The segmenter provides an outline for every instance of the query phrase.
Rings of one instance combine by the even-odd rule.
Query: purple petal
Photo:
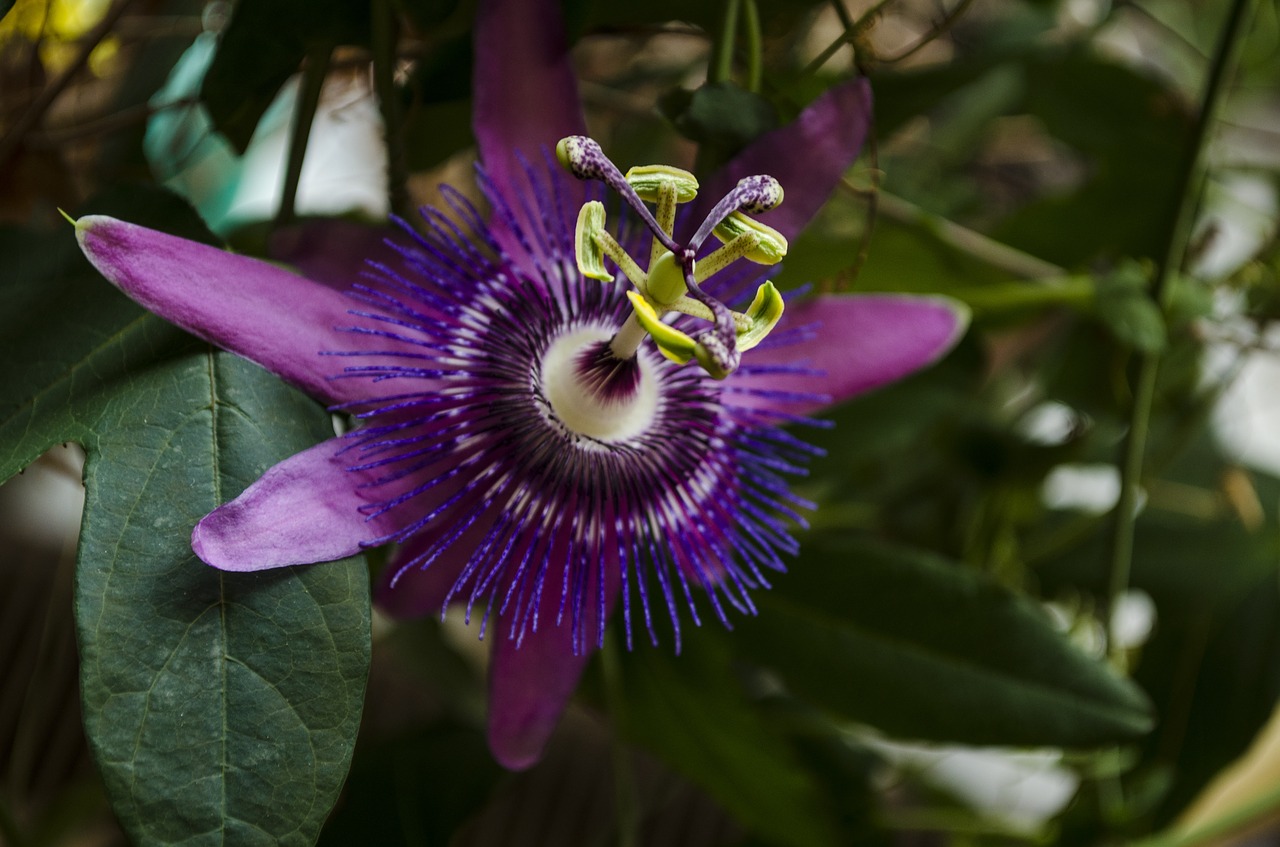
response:
[[[865,139],[872,118],[872,98],[869,84],[865,78],[857,78],[830,88],[803,110],[792,123],[767,133],[754,141],[708,180],[701,189],[689,217],[699,223],[720,198],[732,189],[742,177],[760,174],[772,175],[781,183],[785,193],[782,205],[760,217],[761,221],[791,239],[796,238],[833,192],[845,172],[856,158]]]
[[[563,136],[585,134],[585,127],[565,36],[560,4],[554,0],[486,0],[480,4],[475,31],[474,129],[482,162],[495,184],[501,187],[524,185],[524,173],[514,154],[517,149],[532,161],[541,162],[541,148],[552,149]]]
[[[503,618],[489,625],[495,642],[492,649],[489,678],[488,733],[490,747],[497,761],[510,770],[526,770],[538,761],[595,648],[596,616],[594,602],[584,603],[586,645],[579,655],[573,653],[573,630],[567,614],[560,626],[554,625],[560,604],[560,592],[549,590],[543,593],[539,609],[540,623],[537,632],[527,631],[521,643],[509,637],[510,619]],[[606,560],[602,566],[606,576],[607,615],[611,614],[620,593],[617,562]],[[587,589],[587,597],[594,597],[597,584],[593,578]]]
[[[335,437],[274,466],[234,500],[213,511],[197,524],[192,535],[192,548],[209,565],[228,571],[250,571],[339,559],[362,551],[362,544],[396,529],[404,514],[393,512],[368,520],[359,508],[395,495],[384,487],[360,488],[381,471],[347,471],[353,460],[350,455],[338,456],[338,451],[349,442]]]
[[[103,275],[144,307],[199,337],[257,363],[319,399],[332,403],[351,401],[369,395],[367,381],[353,379],[329,379],[343,367],[321,352],[351,349],[351,336],[335,329],[352,323],[347,311],[354,303],[342,293],[273,265],[107,217],[89,215],[76,222],[77,236],[86,256]],[[414,352],[411,346],[388,338],[380,341],[380,350]]]
[[[754,375],[741,380],[744,388],[769,392],[801,392],[830,396],[830,402],[806,401],[797,403],[776,397],[747,394],[739,395],[742,405],[804,415],[843,401],[903,377],[936,362],[958,342],[968,325],[969,311],[963,304],[943,297],[879,294],[871,295],[825,295],[788,305],[782,319],[767,342],[744,355],[744,365],[798,365],[824,372],[823,376],[801,376],[783,373]]]

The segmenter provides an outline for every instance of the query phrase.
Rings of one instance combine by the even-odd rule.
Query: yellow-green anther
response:
[[[688,335],[662,322],[658,314],[646,300],[634,291],[628,291],[627,295],[632,305],[636,316],[641,325],[652,338],[660,351],[669,359],[679,364],[685,364],[694,356],[697,345]]]
[[[670,252],[664,252],[649,268],[645,294],[651,302],[665,308],[686,294],[687,288],[681,265]]]
[[[603,204],[597,201],[589,201],[581,209],[578,216],[575,233],[575,250],[578,269],[584,276],[606,282],[614,282],[614,276],[605,269],[601,234],[607,235],[605,228],[606,213]]]
[[[737,347],[741,353],[756,347],[769,333],[779,321],[784,311],[784,300],[771,281],[766,281],[759,288],[745,315],[751,325],[745,330],[739,325],[737,332]]]
[[[755,263],[768,265],[777,263],[785,257],[788,247],[787,239],[774,229],[756,221],[739,212],[733,212],[714,228],[714,234],[723,242],[727,244],[744,235],[753,235],[758,241],[755,246],[743,255]]]
[[[672,185],[675,189],[675,203],[687,203],[696,197],[699,185],[693,174],[681,169],[663,165],[635,166],[625,173],[625,180],[633,187],[640,198],[648,202],[658,202],[660,189],[664,185]]]

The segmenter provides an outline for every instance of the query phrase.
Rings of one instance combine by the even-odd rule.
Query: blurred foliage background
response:
[[[780,283],[834,290],[940,292],[969,303],[976,322],[961,346],[938,367],[834,411],[835,428],[804,433],[829,452],[799,490],[820,504],[792,572],[733,633],[704,627],[677,657],[646,647],[602,652],[541,765],[520,775],[501,772],[483,744],[484,654],[465,627],[373,621],[372,663],[354,760],[335,809],[307,809],[322,844],[458,845],[1204,844],[1280,838],[1280,480],[1280,235],[1280,6],[1236,0],[901,0],[801,3],[782,0],[568,0],[563,4],[591,132],[619,163],[681,162],[709,170],[838,80],[865,73],[876,96],[874,139],[816,223],[792,247]],[[466,0],[285,1],[0,0],[0,372],[0,439],[15,470],[34,457],[34,439],[16,427],[34,392],[85,420],[91,392],[111,409],[150,350],[183,351],[181,333],[149,336],[60,396],[37,393],[60,379],[59,353],[118,325],[59,212],[103,212],[260,255],[296,220],[338,215],[372,222],[435,200],[442,181],[471,192],[471,35],[476,6]],[[181,815],[173,800],[123,804],[112,764],[89,753],[111,729],[81,713],[80,692],[95,684],[78,665],[72,595],[83,490],[81,442],[115,443],[102,421],[56,430],[68,439],[0,489],[0,841],[15,845],[240,842],[183,825],[148,828]],[[88,587],[96,548],[87,519],[75,582]]]

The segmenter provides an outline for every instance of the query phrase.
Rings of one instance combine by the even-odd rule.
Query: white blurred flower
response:
[[[1068,804],[1079,786],[1079,776],[1061,763],[1062,751],[1050,749],[1022,750],[910,743],[870,738],[863,741],[892,764],[895,770],[913,774],[930,785],[951,794],[984,818],[1014,834],[1033,835]]]
[[[1055,509],[1072,509],[1097,514],[1101,514],[1113,509],[1119,500],[1120,490],[1119,471],[1114,465],[1077,463],[1060,465],[1052,470],[1043,482],[1042,499],[1046,506]]]

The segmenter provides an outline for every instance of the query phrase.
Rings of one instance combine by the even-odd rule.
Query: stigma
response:
[[[771,175],[747,176],[719,201],[686,244],[676,241],[673,234],[677,205],[694,200],[698,190],[697,179],[687,171],[662,165],[635,167],[623,175],[593,139],[572,135],[559,141],[555,152],[560,163],[578,179],[602,181],[622,197],[653,235],[646,268],[620,246],[607,229],[605,207],[598,201],[589,201],[579,212],[575,234],[575,253],[578,269],[586,277],[612,284],[614,276],[604,264],[607,257],[635,288],[626,292],[634,312],[608,341],[608,354],[619,360],[632,360],[648,337],[663,356],[681,366],[695,360],[712,378],[725,379],[738,368],[742,354],[759,344],[776,325],[784,310],[783,299],[771,282],[763,282],[746,312],[735,312],[700,288],[703,281],[741,259],[771,266],[787,255],[787,241],[780,233],[748,216],[768,211],[782,202],[783,188]],[[671,313],[681,313],[709,323],[707,328],[691,335],[664,319]],[[699,259],[698,253],[713,234],[722,246]]]

